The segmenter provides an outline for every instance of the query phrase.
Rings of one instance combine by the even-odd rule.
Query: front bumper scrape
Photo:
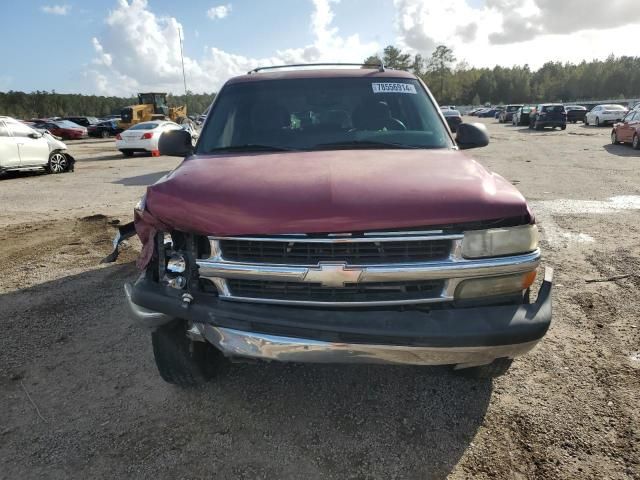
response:
[[[530,304],[423,310],[343,310],[339,311],[250,304],[196,297],[187,310],[178,298],[170,297],[141,278],[135,286],[127,286],[127,295],[134,318],[141,326],[158,327],[176,317],[191,321],[206,339],[227,356],[279,361],[325,363],[377,363],[419,365],[437,365],[454,364],[460,367],[488,364],[497,358],[513,358],[529,352],[546,334],[551,322],[552,269],[547,268],[537,300]]]

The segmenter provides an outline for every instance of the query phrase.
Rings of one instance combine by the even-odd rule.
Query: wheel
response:
[[[634,134],[633,140],[632,143],[632,147],[637,150],[640,150],[640,137],[637,135],[639,134]]]
[[[155,362],[160,375],[166,382],[183,387],[191,387],[199,385],[215,377],[228,362],[221,353],[207,342],[193,341],[187,336],[186,326],[187,322],[177,319],[158,328],[152,334],[152,344]]]
[[[59,152],[52,152],[49,157],[47,168],[47,172],[54,174],[62,173],[67,170],[68,164],[67,159],[65,155]]]
[[[617,132],[614,130],[612,130],[611,135],[611,143],[615,145],[620,143],[617,138]]]
[[[585,126],[589,126],[588,118],[586,117],[585,116],[584,123]]]
[[[535,126],[535,130],[539,131],[543,130],[544,127],[537,122],[537,121],[536,119]]]
[[[456,373],[470,378],[487,379],[495,378],[503,375],[507,372],[513,363],[513,359],[505,358],[498,358],[491,363],[486,365],[455,370]]]
[[[124,157],[129,158],[129,157],[133,157],[134,153],[133,151],[127,150],[121,150],[122,153]]]
[[[106,130],[102,130],[100,135],[101,135],[102,138],[108,138],[110,136],[108,131]]]
[[[562,125],[560,128],[562,129],[560,130],[564,130],[562,131],[566,130],[567,126],[566,125]]]
[[[600,127],[600,121],[599,117],[596,117],[595,125],[596,127]]]

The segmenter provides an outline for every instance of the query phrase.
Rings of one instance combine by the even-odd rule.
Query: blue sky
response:
[[[0,71],[0,90],[33,90],[109,94],[131,94],[141,89],[154,88],[180,92],[182,81],[179,51],[178,30],[184,32],[185,61],[189,86],[193,91],[216,91],[227,78],[259,65],[298,62],[329,61],[356,62],[392,43],[410,52],[428,56],[437,44],[444,43],[454,48],[457,58],[475,66],[529,64],[534,68],[549,60],[578,62],[584,59],[603,58],[611,53],[637,55],[634,42],[610,42],[616,38],[635,38],[640,24],[640,13],[635,0],[618,0],[614,3],[597,0],[343,0],[193,0],[181,2],[174,0],[34,0],[6,3],[3,7],[3,38],[16,40],[14,44],[0,42],[3,67]]]

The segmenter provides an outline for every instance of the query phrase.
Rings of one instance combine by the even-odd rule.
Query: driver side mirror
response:
[[[185,157],[193,153],[192,139],[189,132],[181,129],[173,130],[166,131],[160,136],[159,143],[159,150],[161,155],[183,157]]]
[[[34,139],[38,139],[42,137],[43,135],[39,133],[35,132],[34,133],[30,133],[29,132],[28,137]]]
[[[460,149],[468,149],[486,147],[489,143],[489,136],[485,125],[480,123],[462,123],[457,128],[456,143]]]

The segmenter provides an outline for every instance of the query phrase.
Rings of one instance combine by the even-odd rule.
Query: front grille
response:
[[[295,265],[316,265],[320,262],[337,261],[354,265],[404,263],[442,260],[447,258],[451,250],[451,241],[444,239],[408,241],[399,240],[377,242],[373,241],[336,243],[319,243],[300,241],[228,240],[221,240],[219,243],[223,258],[228,261],[251,263],[265,263]]]
[[[427,280],[403,282],[348,283],[342,288],[324,287],[318,283],[276,282],[271,281],[228,279],[227,285],[232,295],[238,297],[262,299],[309,302],[373,302],[422,300],[439,297],[444,287],[444,280]]]

